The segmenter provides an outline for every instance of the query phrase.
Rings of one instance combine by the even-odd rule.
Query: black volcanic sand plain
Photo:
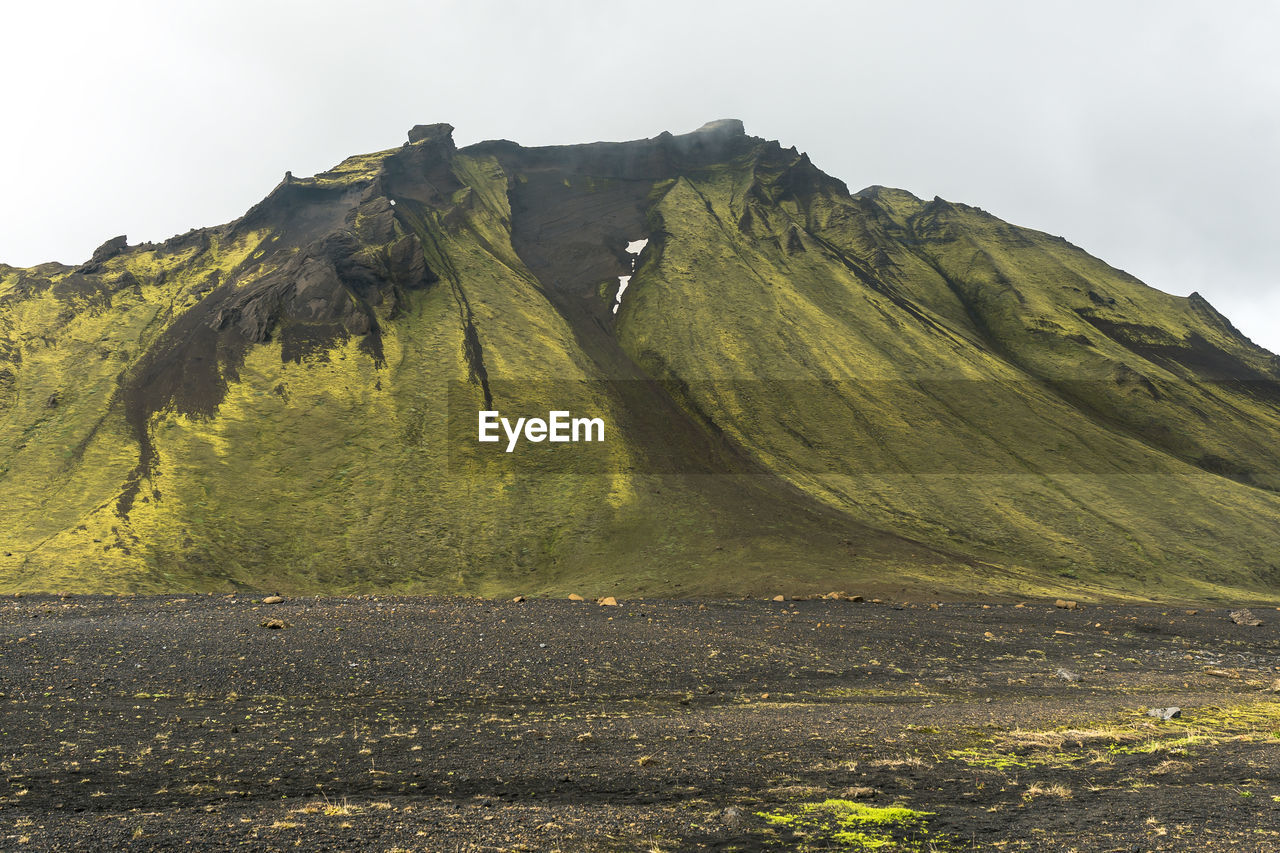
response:
[[[34,596],[0,599],[1,850],[743,850],[1280,850],[1280,612],[1254,607],[1262,626],[1236,625],[1224,608],[1014,605],[735,600],[623,601],[617,606],[559,600],[516,602],[453,598],[290,599],[270,605],[246,596]],[[1182,716],[1165,722],[1146,715],[1149,707],[1180,706]]]

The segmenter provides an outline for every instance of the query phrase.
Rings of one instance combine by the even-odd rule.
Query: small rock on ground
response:
[[[1262,620],[1255,617],[1249,609],[1241,609],[1229,612],[1229,617],[1235,624],[1245,626],[1255,627],[1263,624]]]

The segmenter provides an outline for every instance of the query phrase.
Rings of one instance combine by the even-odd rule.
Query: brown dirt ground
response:
[[[1061,611],[1050,604],[883,604],[840,601],[623,601],[617,608],[549,599],[519,603],[450,598],[293,599],[265,606],[248,596],[34,597],[0,599],[0,850],[524,850],[528,851],[827,850],[1280,850],[1280,663],[1280,612],[1256,608],[1262,627],[1235,626],[1224,610],[1106,606]],[[815,805],[833,799],[928,812],[917,820],[851,826]],[[1182,706],[1183,718],[1162,723],[1144,715],[1149,706]]]

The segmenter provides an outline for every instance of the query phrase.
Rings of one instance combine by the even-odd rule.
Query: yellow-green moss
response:
[[[772,826],[783,827],[798,834],[799,849],[808,850],[826,849],[831,843],[852,850],[919,850],[923,848],[923,837],[928,834],[927,820],[933,813],[914,810],[903,806],[879,807],[842,799],[828,799],[818,803],[800,804],[795,810],[777,809],[755,813]]]
[[[950,750],[946,758],[975,767],[1004,771],[1037,767],[1050,767],[1067,770],[1086,768],[1101,755],[1189,754],[1227,740],[1271,743],[1280,742],[1280,703],[1268,701],[1245,701],[1237,705],[1183,710],[1181,717],[1168,721],[1157,721],[1142,710],[1135,711],[1124,717],[1079,727],[1062,727],[1039,732],[1016,731],[985,738],[976,745]]]

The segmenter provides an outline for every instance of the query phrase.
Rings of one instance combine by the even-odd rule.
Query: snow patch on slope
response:
[[[636,264],[638,256],[648,243],[648,238],[637,240],[629,242],[626,248],[626,252],[632,256],[631,263],[632,274],[634,274]],[[615,304],[612,309],[614,314],[617,313],[621,303],[622,295],[629,285],[632,275],[619,276],[619,288],[616,295]]]

